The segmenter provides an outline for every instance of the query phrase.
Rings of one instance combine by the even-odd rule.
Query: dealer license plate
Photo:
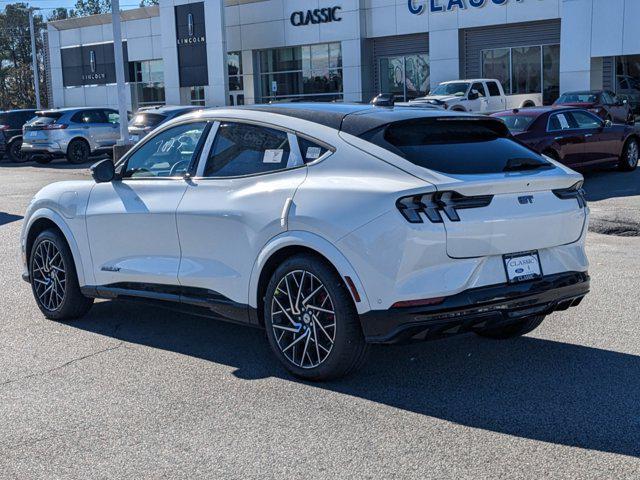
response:
[[[538,251],[533,251],[531,252],[521,253],[504,256],[505,269],[509,283],[518,283],[537,279],[543,276]]]

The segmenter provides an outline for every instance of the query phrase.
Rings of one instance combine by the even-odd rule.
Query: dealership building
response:
[[[500,79],[508,93],[542,93],[546,102],[551,102],[563,91],[581,89],[608,89],[628,98],[637,106],[640,99],[640,37],[634,28],[640,17],[640,0],[160,0],[159,6],[123,11],[122,28],[127,93],[131,108],[161,104],[231,105],[280,101],[367,101],[378,92],[393,93],[402,100],[424,95],[438,82],[462,78],[487,77]],[[48,87],[51,106],[117,106],[111,15],[97,15],[50,22],[47,31],[47,59]]]

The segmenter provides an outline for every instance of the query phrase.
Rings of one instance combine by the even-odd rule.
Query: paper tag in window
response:
[[[308,160],[312,160],[317,159],[320,157],[321,149],[320,147],[308,147],[306,153],[306,159]]]
[[[281,163],[283,158],[284,151],[281,149],[267,149],[264,153],[263,159],[263,163]]]

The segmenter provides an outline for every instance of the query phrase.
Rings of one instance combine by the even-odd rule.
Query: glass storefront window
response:
[[[429,58],[428,54],[413,54],[413,55],[389,57],[380,59],[380,89],[382,93],[392,93],[399,101],[407,101],[418,97],[427,95],[430,87],[430,73]]]
[[[512,49],[512,78],[513,76],[512,91],[515,94],[522,94],[537,93],[542,91],[541,86],[542,67],[541,64],[541,47],[536,46],[532,47],[520,47]]]
[[[640,55],[631,55],[627,56],[616,57],[615,74],[615,92],[620,100],[627,100],[633,111],[636,115],[640,114]]]
[[[547,105],[553,103],[557,98],[559,93],[560,61],[560,45],[535,45],[531,46],[491,49],[482,51],[482,75],[486,78],[494,78],[500,80],[507,94],[543,93],[543,103]]]
[[[151,60],[147,61],[142,61],[130,62],[130,78],[133,80],[130,85],[132,98],[132,106],[134,110],[145,106],[161,105],[165,104],[164,69],[162,60]]]
[[[190,101],[191,105],[201,106],[205,106],[205,91],[204,86],[194,86],[190,88]]]
[[[260,51],[259,56],[260,73],[259,78],[259,97],[262,102],[303,99],[313,101],[328,101],[341,99],[343,90],[341,44],[336,43],[291,47]]]
[[[244,90],[243,82],[242,59],[241,52],[229,52],[227,55],[228,72],[229,82],[229,91],[237,91]]]

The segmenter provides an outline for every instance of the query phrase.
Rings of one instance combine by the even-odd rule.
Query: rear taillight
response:
[[[61,124],[54,123],[54,124],[43,125],[42,130],[55,130],[66,129],[68,126],[68,124],[61,123]]]
[[[396,202],[396,206],[405,218],[411,223],[424,223],[422,215],[426,216],[428,220],[434,223],[443,223],[442,213],[444,213],[451,222],[459,222],[460,218],[457,210],[466,209],[487,207],[493,199],[493,195],[477,196],[465,196],[459,193],[451,191],[446,191],[427,194],[410,196],[401,198]]]
[[[566,189],[561,189],[553,190],[553,193],[559,198],[563,200],[577,200],[578,204],[580,208],[584,208],[587,204],[585,195],[585,191],[583,189],[583,181],[581,181]]]

